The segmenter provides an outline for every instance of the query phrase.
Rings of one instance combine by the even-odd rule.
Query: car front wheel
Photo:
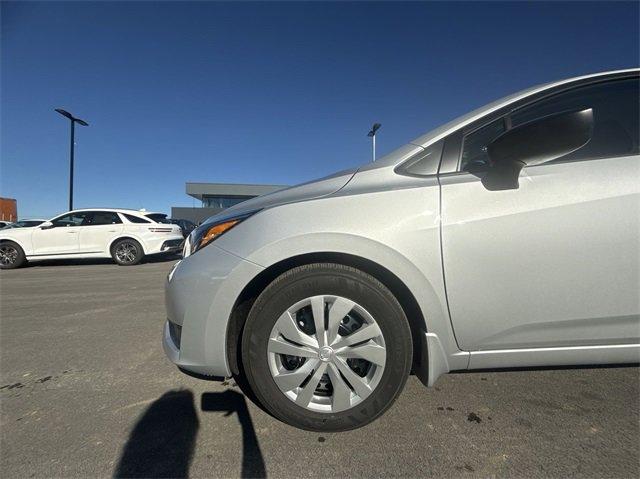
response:
[[[0,245],[0,269],[12,269],[17,268],[26,263],[26,259],[25,254],[21,247],[17,243],[10,241],[3,241]]]
[[[253,305],[246,322],[242,340],[242,359],[247,381],[260,403],[274,416],[294,426],[313,431],[338,431],[352,429],[365,425],[385,412],[401,392],[410,371],[412,354],[411,332],[403,310],[393,294],[380,282],[362,271],[343,265],[324,263],[301,266],[284,273],[266,288]]]

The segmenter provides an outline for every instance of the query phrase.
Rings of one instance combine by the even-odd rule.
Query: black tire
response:
[[[0,244],[0,269],[14,269],[23,266],[26,262],[26,257],[22,248],[16,243],[12,241],[2,241]]]
[[[123,266],[132,266],[140,263],[144,256],[144,252],[140,243],[133,239],[128,238],[124,238],[117,241],[112,245],[111,250],[112,257],[117,264]]]
[[[358,428],[381,416],[392,404],[402,390],[410,372],[412,357],[412,342],[409,324],[402,308],[391,292],[380,282],[371,276],[355,268],[331,263],[317,263],[294,268],[278,277],[260,294],[249,313],[242,337],[242,365],[249,385],[263,407],[277,418],[293,426],[308,430],[322,432],[342,431]],[[305,299],[317,295],[331,295],[344,297],[363,307],[375,320],[383,335],[386,348],[386,362],[378,383],[369,396],[347,409],[336,412],[319,412],[298,405],[279,389],[271,373],[268,360],[268,343],[271,332],[279,317],[293,305]]]

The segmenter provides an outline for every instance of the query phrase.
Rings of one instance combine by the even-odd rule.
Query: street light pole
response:
[[[372,138],[372,157],[374,163],[376,160],[376,140],[375,136],[377,131],[382,125],[379,123],[374,123],[374,124],[371,129],[367,135],[367,136]]]
[[[69,185],[69,211],[73,210],[73,192],[74,170],[75,128],[75,124],[77,123],[83,126],[88,126],[88,123],[80,119],[75,117],[68,112],[62,109],[55,109],[55,111],[62,115],[70,120],[71,124],[70,149],[70,162]]]
[[[75,132],[75,121],[71,121],[71,128],[70,151],[70,161],[69,184],[69,211],[73,210],[73,190],[74,168],[74,154]]]
[[[372,161],[375,162],[376,160],[376,141],[375,132],[374,135],[372,137]]]

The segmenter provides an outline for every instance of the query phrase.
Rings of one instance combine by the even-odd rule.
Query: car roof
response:
[[[60,214],[65,214],[69,213],[91,211],[103,211],[116,212],[126,214],[135,214],[141,216],[146,216],[152,214],[156,214],[165,215],[165,213],[162,213],[150,211],[142,211],[133,209],[119,208],[108,208],[100,207],[98,208],[88,208],[76,209]]]

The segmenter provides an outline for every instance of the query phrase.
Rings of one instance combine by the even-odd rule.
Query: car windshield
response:
[[[13,227],[31,227],[40,225],[43,221],[37,220],[22,220],[13,224]]]
[[[154,214],[150,214],[144,215],[148,218],[158,223],[171,224],[171,221],[168,219],[166,214],[152,213]]]

